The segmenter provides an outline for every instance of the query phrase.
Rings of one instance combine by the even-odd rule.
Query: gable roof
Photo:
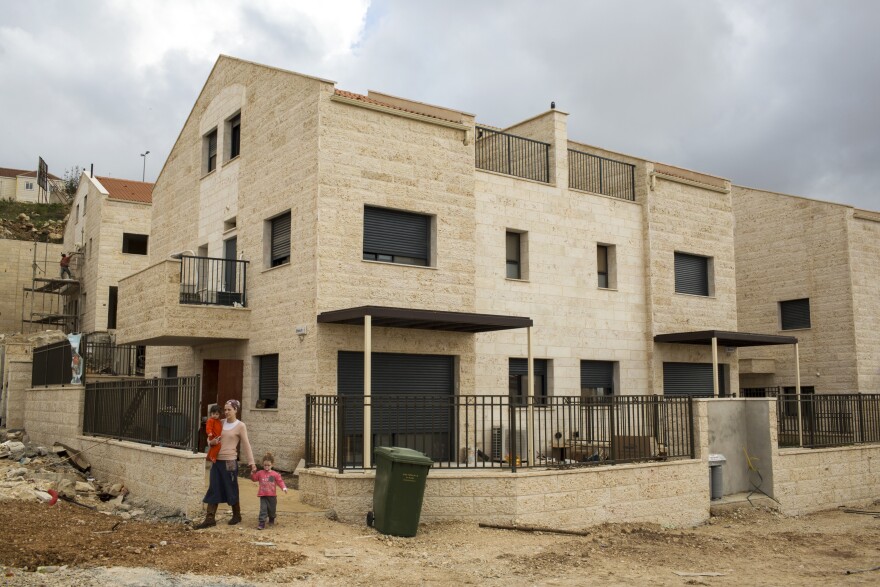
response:
[[[96,176],[96,178],[104,187],[111,198],[120,200],[152,204],[152,192],[154,184],[152,183],[130,180]]]
[[[16,177],[20,176],[31,177],[36,177],[36,171],[32,171],[9,168],[0,168],[0,177]],[[55,180],[61,179],[53,174],[49,173],[49,178]]]

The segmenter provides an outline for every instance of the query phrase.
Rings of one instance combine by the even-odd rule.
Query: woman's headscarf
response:
[[[240,402],[234,399],[231,399],[227,401],[225,405],[231,406],[237,413],[240,409],[240,405],[241,406]]]

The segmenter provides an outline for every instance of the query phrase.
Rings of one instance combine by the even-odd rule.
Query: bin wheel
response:
[[[372,527],[374,522],[374,515],[372,511],[371,511],[366,514],[366,522],[367,526]]]

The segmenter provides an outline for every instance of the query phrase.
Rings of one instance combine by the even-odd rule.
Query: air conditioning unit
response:
[[[528,434],[526,429],[517,429],[511,436],[511,430],[500,427],[492,427],[491,438],[491,457],[494,462],[508,462],[512,459],[515,460],[518,456],[521,461],[526,461],[528,453]],[[511,447],[512,435],[515,443],[515,447]]]

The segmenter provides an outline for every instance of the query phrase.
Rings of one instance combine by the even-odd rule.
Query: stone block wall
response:
[[[85,390],[82,385],[33,389],[26,390],[25,399],[25,416],[24,427],[33,442],[49,447],[57,441],[81,452],[90,464],[92,474],[103,481],[123,483],[130,490],[132,499],[151,502],[173,510],[178,510],[193,518],[201,511],[201,500],[204,494],[204,455],[200,454],[130,442],[81,435]]]
[[[3,359],[4,363],[2,371],[4,380],[0,382],[4,387],[2,391],[3,395],[0,405],[1,413],[6,428],[13,429],[24,427],[25,419],[25,390],[31,387],[32,369],[32,352],[30,344],[19,344],[6,342],[4,346]]]
[[[736,260],[739,327],[742,331],[795,336],[799,341],[802,386],[814,386],[817,393],[858,392],[857,357],[871,352],[870,334],[864,345],[857,348],[854,321],[854,281],[850,262],[848,226],[859,222],[847,219],[853,210],[846,206],[736,186],[732,194],[736,219]],[[789,346],[744,348],[738,353],[741,359],[771,359],[775,361],[775,374],[771,377],[743,378],[742,387],[762,385],[795,386],[794,354]],[[869,315],[865,318],[871,323],[877,310],[876,293],[877,274],[876,265],[876,245],[869,238],[859,244],[861,262],[870,275],[860,291],[869,293],[859,300]],[[779,301],[809,298],[811,327],[807,329],[781,330]],[[876,388],[863,390],[878,392]]]
[[[880,294],[880,216],[880,212],[871,212],[856,210],[848,220],[848,229],[850,253],[850,267],[852,279],[857,375],[857,390],[869,393],[880,393]]]

